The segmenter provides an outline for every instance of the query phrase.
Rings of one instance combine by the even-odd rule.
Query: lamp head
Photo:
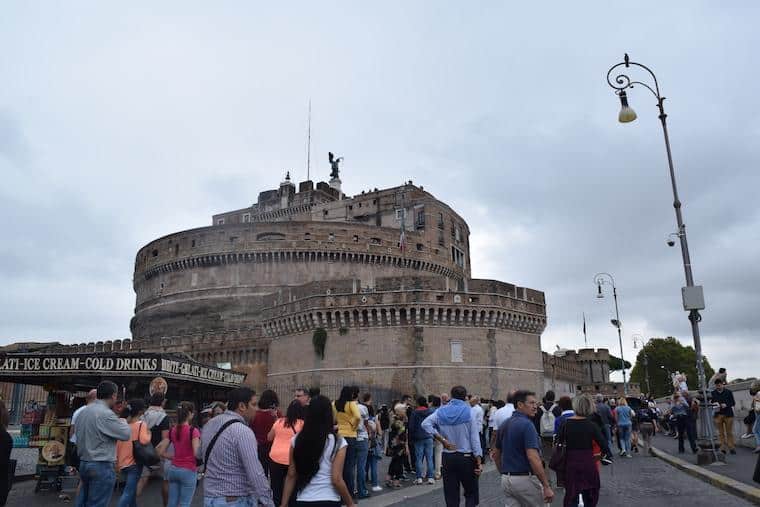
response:
[[[627,96],[626,91],[622,90],[618,93],[621,103],[621,109],[619,113],[618,119],[620,123],[627,123],[632,122],[636,120],[637,116],[635,112],[629,105],[627,100]]]
[[[601,282],[597,283],[598,291],[596,297],[599,299],[603,299],[604,297],[601,286]]]

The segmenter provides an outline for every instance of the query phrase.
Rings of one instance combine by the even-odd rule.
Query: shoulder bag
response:
[[[140,422],[138,429],[138,438],[132,442],[133,444],[133,456],[136,464],[148,467],[156,465],[161,461],[151,441],[146,444],[142,444],[139,439],[143,422]]]
[[[555,471],[557,475],[558,485],[564,482],[564,477],[566,469],[567,455],[566,429],[567,421],[564,421],[559,429],[558,435],[554,444],[552,456],[549,463],[549,468]]]
[[[209,458],[216,442],[222,432],[230,426],[235,423],[242,423],[240,420],[234,419],[224,423],[217,432],[212,438],[207,449],[204,457],[203,464],[198,468],[198,472],[201,476],[205,473],[205,469],[208,463]]]

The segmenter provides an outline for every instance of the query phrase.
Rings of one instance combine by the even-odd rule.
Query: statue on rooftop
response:
[[[335,157],[332,152],[328,152],[328,156],[329,162],[331,166],[331,171],[330,175],[332,179],[339,179],[339,162],[343,161],[343,157]]]

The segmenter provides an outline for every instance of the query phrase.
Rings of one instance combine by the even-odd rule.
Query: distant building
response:
[[[543,352],[544,379],[543,391],[552,390],[559,396],[564,395],[572,396],[582,393],[597,394],[601,393],[607,396],[622,396],[624,392],[622,383],[610,382],[609,375],[610,371],[609,366],[610,355],[608,349],[601,348],[596,350],[587,348],[576,351],[561,349],[551,354]],[[632,396],[637,396],[641,395],[639,383],[629,383],[628,394]]]

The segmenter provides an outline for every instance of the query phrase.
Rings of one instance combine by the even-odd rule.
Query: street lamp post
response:
[[[651,390],[649,378],[648,367],[648,358],[645,347],[648,342],[642,335],[637,333],[632,336],[634,343],[634,349],[638,348],[637,347],[637,343],[641,344],[643,354],[642,361],[645,371],[645,380],[647,388],[647,394],[651,396]]]
[[[617,295],[615,281],[611,274],[602,272],[603,273],[597,273],[594,277],[594,282],[597,286],[597,298],[601,299],[605,297],[602,291],[602,284],[608,284],[612,285],[616,319],[610,321],[617,329],[619,339],[621,366],[622,370],[624,395],[628,396],[628,385],[626,377],[626,373],[621,330],[621,323],[619,313]]]
[[[607,79],[609,86],[613,88],[621,101],[621,108],[618,119],[622,123],[633,122],[637,116],[634,110],[628,104],[626,90],[639,85],[649,90],[656,98],[663,132],[672,188],[677,225],[678,229],[676,234],[679,238],[686,284],[682,289],[682,297],[684,310],[689,312],[689,316],[696,355],[696,365],[699,387],[702,397],[700,404],[700,447],[702,451],[698,457],[700,463],[718,460],[715,444],[712,420],[712,406],[708,404],[708,394],[704,368],[699,325],[701,318],[699,311],[705,309],[702,286],[695,286],[687,239],[686,230],[682,214],[682,203],[679,198],[677,187],[664,107],[665,98],[660,93],[658,81],[654,73],[645,65],[630,61],[628,54],[624,54],[624,61],[614,65],[608,70]],[[641,81],[633,80],[624,72],[631,67],[642,69],[651,76],[653,87]],[[611,78],[616,69],[622,72]],[[706,454],[709,448],[711,454]]]

